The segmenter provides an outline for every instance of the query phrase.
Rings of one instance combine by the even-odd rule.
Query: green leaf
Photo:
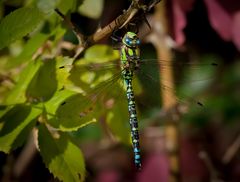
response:
[[[120,73],[117,60],[115,60],[119,58],[119,53],[115,51],[110,47],[105,45],[95,45],[86,50],[85,54],[83,58],[77,61],[73,68],[71,69],[69,79],[73,84],[81,90],[79,91],[88,91],[90,86],[92,88],[102,83],[106,86],[104,83],[106,83],[112,78],[115,76],[116,80],[115,81],[117,80],[117,74],[119,74],[119,79],[120,77]],[[116,63],[113,62],[116,61]]]
[[[68,79],[68,78],[70,74],[69,74],[71,67],[71,66],[73,63],[74,59],[67,57],[57,57],[56,60],[57,62],[56,67],[56,71],[58,83],[58,89],[62,89],[63,87],[66,88],[68,84],[69,85],[73,85],[72,84]],[[63,67],[66,69],[61,69],[59,68]]]
[[[87,49],[85,53],[84,58],[88,64],[90,62],[99,63],[109,61],[111,61],[119,59],[119,51],[115,50],[114,51],[112,47],[105,45],[97,44]]]
[[[16,10],[5,17],[0,23],[0,49],[1,49],[13,42],[21,38],[31,32],[42,22],[43,18],[43,14],[40,12],[38,8],[32,8],[24,7]]]
[[[10,110],[11,110],[13,106],[0,105],[0,118],[4,115]],[[0,127],[0,129],[1,129],[1,128]]]
[[[75,140],[76,139],[78,143],[91,141],[91,143],[94,139],[94,141],[98,141],[102,138],[103,132],[102,127],[100,123],[93,123],[95,124],[91,124],[84,126],[86,127],[80,128],[80,129],[76,131],[70,132],[71,136],[73,136]]]
[[[15,148],[19,146],[25,140],[28,135],[29,129],[35,124],[36,120],[36,119],[40,114],[42,111],[39,109],[29,107],[31,106],[21,105],[16,105],[2,117],[1,116],[0,123],[4,125],[1,127],[0,134],[0,151],[2,151],[8,153],[10,150]]]
[[[50,134],[48,130],[44,125],[40,125],[39,128],[38,140],[39,142],[40,153],[42,157],[45,164],[53,175],[63,181],[70,182],[75,182],[84,181],[85,175],[85,168],[84,159],[81,151],[76,144],[75,144],[71,141],[69,136],[67,134],[61,133],[59,137],[55,137],[55,138]]]
[[[123,90],[118,87],[116,87],[116,91],[117,90],[120,92],[115,100],[114,106],[113,107],[110,112],[107,113],[107,115],[106,120],[113,134],[121,141],[129,145],[130,143],[130,129],[128,112],[127,99],[125,95]],[[115,98],[116,97],[116,92],[115,94]],[[113,94],[114,96],[114,93],[112,93]]]
[[[31,100],[45,101],[50,99],[53,95],[55,92],[57,88],[56,69],[56,64],[55,60],[51,60],[46,60],[44,63],[35,75],[29,84],[27,89],[26,92],[27,97]]]
[[[83,15],[88,17],[91,18],[96,19],[100,18],[101,15],[103,10],[104,1],[102,0],[84,0],[83,4],[80,6],[79,7],[78,11]]]
[[[30,61],[33,55],[45,41],[49,38],[50,34],[45,34],[40,32],[36,34],[28,40],[28,41],[24,46],[23,51],[18,56],[11,59],[9,61],[7,64],[7,66],[11,68],[12,67],[17,66],[25,62]]]
[[[55,92],[54,96],[48,101],[44,103],[45,108],[47,113],[49,117],[47,118],[51,119],[54,115],[55,117],[55,114],[59,106],[69,97],[77,93],[72,91],[66,90],[60,90],[62,91]]]
[[[26,68],[22,71],[20,75],[16,85],[10,93],[4,102],[4,104],[9,105],[14,104],[23,103],[26,101],[25,92],[28,86],[32,79],[35,75],[41,66],[42,64],[42,62],[38,60],[36,61],[31,61]]]
[[[61,130],[62,131],[74,131],[81,127],[85,127],[84,126],[93,122],[96,122],[96,116],[98,113],[96,108],[91,101],[90,98],[85,97],[80,94],[75,94],[65,100],[58,108],[56,112],[56,116],[51,120],[49,122],[52,126]]]
[[[76,10],[77,6],[77,4],[79,0],[78,1],[76,0],[71,0],[65,1],[67,0],[61,0],[57,7],[60,11],[64,14],[68,13],[68,11],[73,12]],[[81,0],[80,2],[82,2]]]
[[[46,0],[38,0],[37,2],[37,6],[41,11],[42,12],[45,14],[51,14],[55,11],[54,10],[56,7],[59,0],[50,0],[52,1]]]

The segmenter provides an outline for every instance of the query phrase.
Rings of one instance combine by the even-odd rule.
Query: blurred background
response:
[[[143,88],[144,92],[137,92],[136,100],[140,119],[140,138],[143,168],[141,172],[136,172],[133,161],[133,155],[131,147],[128,142],[116,142],[113,135],[120,135],[130,130],[123,130],[117,133],[118,126],[110,127],[113,131],[109,133],[108,128],[102,118],[97,122],[70,133],[77,141],[84,155],[86,167],[86,181],[106,182],[131,181],[143,182],[147,181],[152,182],[179,181],[190,182],[223,181],[236,182],[240,181],[240,56],[240,3],[236,0],[162,0],[158,5],[145,15],[151,27],[150,29],[145,21],[139,20],[138,34],[142,42],[140,49],[142,58],[146,59],[153,59],[167,61],[158,69],[154,66],[146,68],[152,74],[157,74],[159,79],[154,86],[144,78],[139,77],[139,87]],[[23,146],[8,154],[0,153],[0,181],[58,181],[47,169],[35,147],[33,140],[30,136]],[[90,0],[75,11],[67,14],[84,35],[92,35],[98,28],[106,26],[130,6],[131,1],[125,0],[120,1],[114,0]],[[0,100],[3,101],[12,86],[8,84],[12,78],[8,74],[14,68],[6,68],[7,61],[20,54],[23,45],[31,36],[31,35],[0,50]],[[1,19],[13,11],[35,1],[14,0],[10,1],[4,0],[0,2],[0,15]],[[65,46],[59,54],[73,57],[75,53],[71,46],[76,46],[78,42],[72,30],[62,23],[67,30],[61,40],[71,47]],[[41,31],[47,31],[54,25],[47,19]],[[98,43],[114,46],[110,37],[106,37]],[[122,113],[126,113],[126,111],[119,110],[112,112],[120,121]],[[21,66],[14,67],[15,73],[21,70]],[[198,102],[202,102],[203,106],[199,106]]]

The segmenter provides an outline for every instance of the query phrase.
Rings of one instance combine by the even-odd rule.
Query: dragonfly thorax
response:
[[[124,78],[131,78],[133,76],[133,72],[139,68],[139,64],[140,58],[139,49],[137,48],[131,48],[125,45],[123,45],[121,49],[121,67],[123,72],[122,73]]]

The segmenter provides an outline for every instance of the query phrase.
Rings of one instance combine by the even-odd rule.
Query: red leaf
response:
[[[211,25],[220,36],[226,41],[230,41],[232,37],[232,24],[233,24],[231,15],[215,0],[204,0],[207,7],[209,19]]]
[[[168,161],[167,156],[166,154],[157,154],[153,155],[153,154],[146,158],[146,159],[143,164],[142,170],[137,176],[137,182],[147,182],[145,181],[154,182],[165,182],[169,181],[169,165]]]
[[[177,45],[180,45],[184,43],[185,41],[185,36],[183,32],[184,27],[185,29],[186,23],[186,19],[185,14],[181,8],[179,3],[178,0],[173,0],[173,9],[174,25],[174,34],[175,40]]]

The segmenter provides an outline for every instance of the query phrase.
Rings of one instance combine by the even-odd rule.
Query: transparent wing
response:
[[[217,67],[217,63],[212,62],[208,63],[190,62],[168,61],[162,60],[152,59],[143,59],[140,61],[141,69],[143,70],[150,69],[150,72],[152,67],[158,67],[160,71],[160,72],[166,70],[171,69],[174,74],[178,77],[178,79],[174,79],[176,83],[181,83],[182,80],[183,82],[190,81],[199,81],[209,79],[211,79],[214,75],[210,73],[214,73]],[[169,80],[165,80],[166,82]],[[181,77],[178,76],[180,75]]]
[[[73,91],[76,93],[66,98],[59,106],[57,110],[55,120],[53,123],[59,127],[61,125],[67,129],[73,126],[78,127],[82,121],[86,122],[100,117],[102,113],[107,111],[111,112],[112,107],[117,107],[121,101],[126,103],[121,105],[120,112],[126,112],[124,121],[128,122],[127,104],[123,82],[121,78],[121,71],[119,61],[114,61],[83,63],[78,63],[74,65],[61,65],[59,69],[65,69],[69,70],[68,82],[63,87],[62,91],[67,90]],[[145,59],[140,61],[140,67],[136,72],[135,78],[133,83],[133,87],[139,107],[140,111],[144,111],[150,108],[159,107],[161,102],[161,91],[165,91],[170,93],[174,93],[175,100],[179,103],[189,102],[196,105],[201,103],[196,97],[196,92],[207,86],[212,72],[215,68],[214,64],[210,63],[178,63],[174,65],[170,65],[165,61],[153,59]],[[174,89],[170,80],[164,80],[160,82],[161,74],[161,70],[172,69],[178,72],[177,78],[174,82],[178,86]],[[189,86],[196,84],[193,88]],[[182,90],[184,91],[180,94],[178,93]],[[58,121],[56,123],[56,117]],[[185,90],[183,89],[185,85]]]
[[[173,64],[162,60],[150,59],[145,59],[140,61],[140,66],[138,70],[136,70],[136,77],[140,82],[144,91],[140,94],[138,98],[138,102],[143,112],[148,108],[153,108],[161,106],[162,98],[162,93],[165,92],[164,99],[170,102],[174,101],[177,104],[187,104],[193,106],[203,106],[204,104],[199,96],[208,88],[210,84],[213,80],[215,73],[217,69],[217,64],[213,63],[187,63],[173,62]],[[175,74],[173,74],[171,79],[163,75],[163,71],[171,70]]]
[[[91,122],[97,121],[100,118],[104,116],[108,118],[107,119],[109,126],[114,128],[116,125],[123,128],[128,129],[128,125],[126,125],[128,121],[127,107],[127,103],[125,94],[123,86],[122,75],[121,71],[116,63],[113,67],[111,61],[110,64],[85,64],[68,65],[61,65],[59,69],[64,70],[62,69],[68,70],[68,82],[64,84],[63,88],[59,90],[59,97],[66,92],[66,93],[70,92],[70,94],[63,99],[56,110],[52,116],[51,114],[50,123],[51,125],[62,130],[74,130],[79,128]],[[124,120],[120,120],[120,118],[109,117],[108,114],[112,112],[116,112],[118,109],[123,115]],[[119,134],[122,138],[126,139],[129,132]],[[117,105],[121,102],[125,104]],[[114,120],[115,124],[111,124],[113,120]],[[123,130],[118,131],[122,132]],[[113,131],[117,131],[116,129]]]

